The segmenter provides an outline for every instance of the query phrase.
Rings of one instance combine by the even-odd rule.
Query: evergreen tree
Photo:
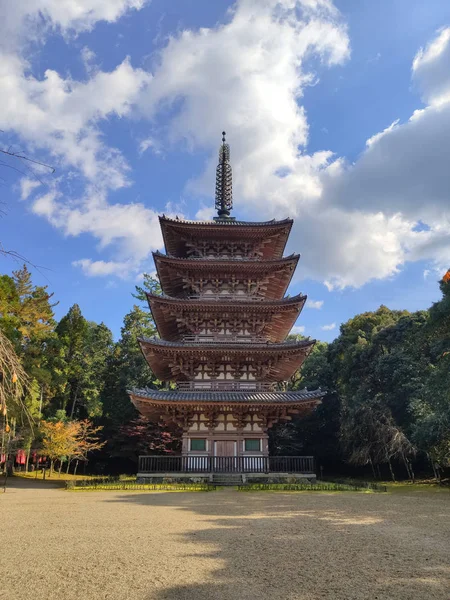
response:
[[[56,405],[61,409],[65,410],[70,417],[96,417],[102,414],[101,398],[105,383],[106,373],[113,350],[113,343],[111,331],[102,323],[98,325],[85,319],[81,313],[79,306],[75,304],[61,320],[56,328],[58,342],[53,354],[53,363],[58,372],[59,384],[59,391]]]

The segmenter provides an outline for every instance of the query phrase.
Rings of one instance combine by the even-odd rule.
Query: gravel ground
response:
[[[69,492],[48,485],[13,479],[6,494],[0,494],[0,512],[2,519],[0,563],[0,598],[27,600],[81,599],[136,600],[320,600],[450,600],[450,494],[388,494],[240,493],[230,490],[207,493]]]

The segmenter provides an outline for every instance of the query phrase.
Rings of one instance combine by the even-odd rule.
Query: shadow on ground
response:
[[[146,600],[261,599],[316,600],[326,598],[337,600],[449,600],[450,571],[448,560],[450,553],[449,503],[446,496],[427,495],[413,496],[404,495],[339,493],[335,494],[248,492],[225,490],[212,493],[136,493],[119,495],[112,499],[105,498],[106,502],[138,503],[151,509],[163,506],[197,515],[195,528],[175,534],[186,547],[184,558],[194,565],[197,558],[211,559],[214,566],[206,578],[196,581],[196,573],[192,573],[192,583],[173,586],[162,591],[150,590]]]
[[[17,476],[8,477],[6,481],[6,493],[10,493],[16,490],[31,490],[29,491],[40,489],[64,488],[65,484],[63,480],[60,481],[56,480],[43,480],[42,477],[38,478],[28,478]],[[0,476],[0,492],[3,493],[4,487],[4,478]]]

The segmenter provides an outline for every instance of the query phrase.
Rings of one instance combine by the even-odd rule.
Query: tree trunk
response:
[[[73,419],[74,412],[77,400],[79,388],[79,381],[77,382],[77,386],[76,388],[73,402],[70,417],[70,419]]]
[[[429,460],[432,467],[434,477],[437,482],[439,482],[439,476],[438,471],[436,468],[435,462],[434,461],[430,454],[427,454],[427,456]]]
[[[60,460],[59,471],[58,476],[60,479],[61,475],[61,474],[63,462],[64,461]]]
[[[79,461],[80,460],[76,459],[74,471],[74,477],[76,474],[78,465]]]
[[[25,472],[28,473],[29,469],[30,451],[31,453],[30,449],[27,450],[26,461],[25,468]]]
[[[69,456],[67,463],[68,461],[66,472],[66,474],[69,474],[69,471],[71,462],[71,458]]]
[[[395,475],[390,458],[386,453],[387,460],[389,467],[391,475],[392,481],[394,482],[396,481],[395,476]]]
[[[408,462],[411,476],[412,483],[416,482],[415,481],[415,475],[412,464],[409,460]]]
[[[402,452],[402,458],[407,474],[408,479],[410,479],[412,483],[413,481],[413,476],[412,469],[410,463],[410,462],[406,456],[405,455],[403,451]]]
[[[369,458],[369,462],[372,470],[372,472],[374,479],[378,479],[377,478],[373,462],[371,458]]]
[[[50,463],[50,472],[49,477],[51,478],[53,473],[54,461],[55,460],[51,460]]]

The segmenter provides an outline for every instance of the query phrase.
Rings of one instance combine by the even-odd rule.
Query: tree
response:
[[[332,376],[332,370],[328,358],[328,344],[324,342],[317,342],[312,352],[300,370],[296,372],[288,383],[288,389],[293,390],[309,389],[313,390],[319,388],[327,392],[320,405],[308,415],[294,418],[289,422],[277,425],[269,432],[271,453],[281,455],[294,455],[303,454],[315,456],[318,465],[327,471],[339,469],[342,461],[338,438],[339,428],[339,398],[335,391],[335,383]],[[294,336],[300,339],[304,336]]]
[[[76,445],[74,454],[69,457],[67,468],[67,474],[69,471],[71,460],[76,460],[74,471],[74,475],[76,475],[78,464],[80,460],[87,464],[89,453],[99,450],[104,447],[107,441],[102,441],[99,434],[102,430],[104,426],[95,426],[92,422],[87,419],[78,422],[78,428],[76,434]]]
[[[0,331],[0,409],[1,423],[0,427],[1,437],[0,455],[4,455],[8,457],[11,442],[15,435],[15,426],[16,422],[19,417],[26,417],[29,426],[31,423],[31,419],[23,400],[25,394],[29,384],[29,380],[23,368],[12,344],[8,338]]]
[[[134,387],[158,386],[160,382],[155,377],[143,356],[138,343],[138,337],[151,337],[157,333],[151,316],[148,311],[144,311],[135,304],[131,311],[125,316],[120,339],[116,345],[107,370],[105,390],[103,396],[104,413],[109,425],[113,425],[115,429],[137,416],[137,412],[131,403],[127,390]]]
[[[437,479],[441,478],[441,470],[450,466],[450,269],[440,282],[440,288],[443,295],[441,300],[433,304],[429,311],[429,318],[425,332],[430,348],[430,364],[424,384],[414,400],[412,406],[412,413],[415,418],[413,429],[413,438],[420,449],[428,455]]]
[[[151,293],[155,295],[162,295],[162,289],[159,280],[152,275],[144,272],[142,286],[135,286],[135,293],[131,295],[138,300],[143,303],[144,307],[148,306],[147,297],[147,293]]]
[[[60,472],[61,470],[62,462],[69,457],[75,455],[77,450],[78,444],[77,438],[80,431],[80,425],[77,421],[67,422],[59,421],[55,422],[47,421],[42,421],[40,427],[40,433],[42,437],[42,446],[40,452],[42,455],[50,459],[50,477],[52,474],[55,460],[60,460]]]
[[[171,427],[150,421],[142,416],[140,416],[119,428],[117,439],[116,451],[115,456],[128,458],[136,463],[139,455],[144,455],[149,453],[160,454],[172,454],[181,451],[181,438],[179,430],[175,425]]]
[[[85,416],[94,417],[102,415],[102,407],[101,400],[109,358],[113,350],[112,332],[102,323],[98,325],[85,319],[82,314],[79,306],[75,304],[69,310],[66,316],[62,318],[57,327],[56,331],[59,347],[53,358],[54,366],[59,368],[60,378],[59,407],[67,411],[71,419],[75,416]]]
[[[109,456],[132,458],[136,453],[136,449],[123,450],[122,445],[130,446],[129,440],[125,443],[123,435],[123,427],[138,419],[138,412],[131,403],[127,390],[134,387],[138,388],[149,387],[158,388],[163,385],[155,376],[148,365],[140,349],[138,342],[138,337],[151,337],[157,335],[157,330],[150,311],[134,305],[131,310],[124,318],[120,339],[115,345],[112,355],[109,359],[104,390],[102,396],[105,429],[104,433],[108,441],[106,449]],[[143,302],[146,298],[145,291],[151,291],[158,292],[159,284],[154,278],[144,274],[143,287],[136,286],[136,294],[132,295]],[[142,427],[138,427],[137,431],[143,431]],[[153,433],[156,435],[159,424]]]
[[[75,303],[60,321],[56,327],[56,331],[62,352],[61,361],[65,374],[66,382],[60,402],[60,408],[69,411],[73,414],[80,392],[81,384],[84,374],[84,353],[87,345],[86,340],[88,332],[88,323],[82,314],[79,306]]]
[[[51,302],[52,294],[48,294],[47,287],[36,286],[32,283],[30,270],[25,266],[21,269],[14,272],[12,278],[6,275],[0,276],[0,328],[11,341],[29,378],[28,394],[24,396],[23,401],[27,408],[29,413],[35,417],[39,416],[37,408],[40,404],[36,399],[36,395],[41,396],[43,387],[51,380],[52,374],[47,368],[46,361],[46,349],[52,338],[55,323],[53,319],[53,308],[56,304]]]

